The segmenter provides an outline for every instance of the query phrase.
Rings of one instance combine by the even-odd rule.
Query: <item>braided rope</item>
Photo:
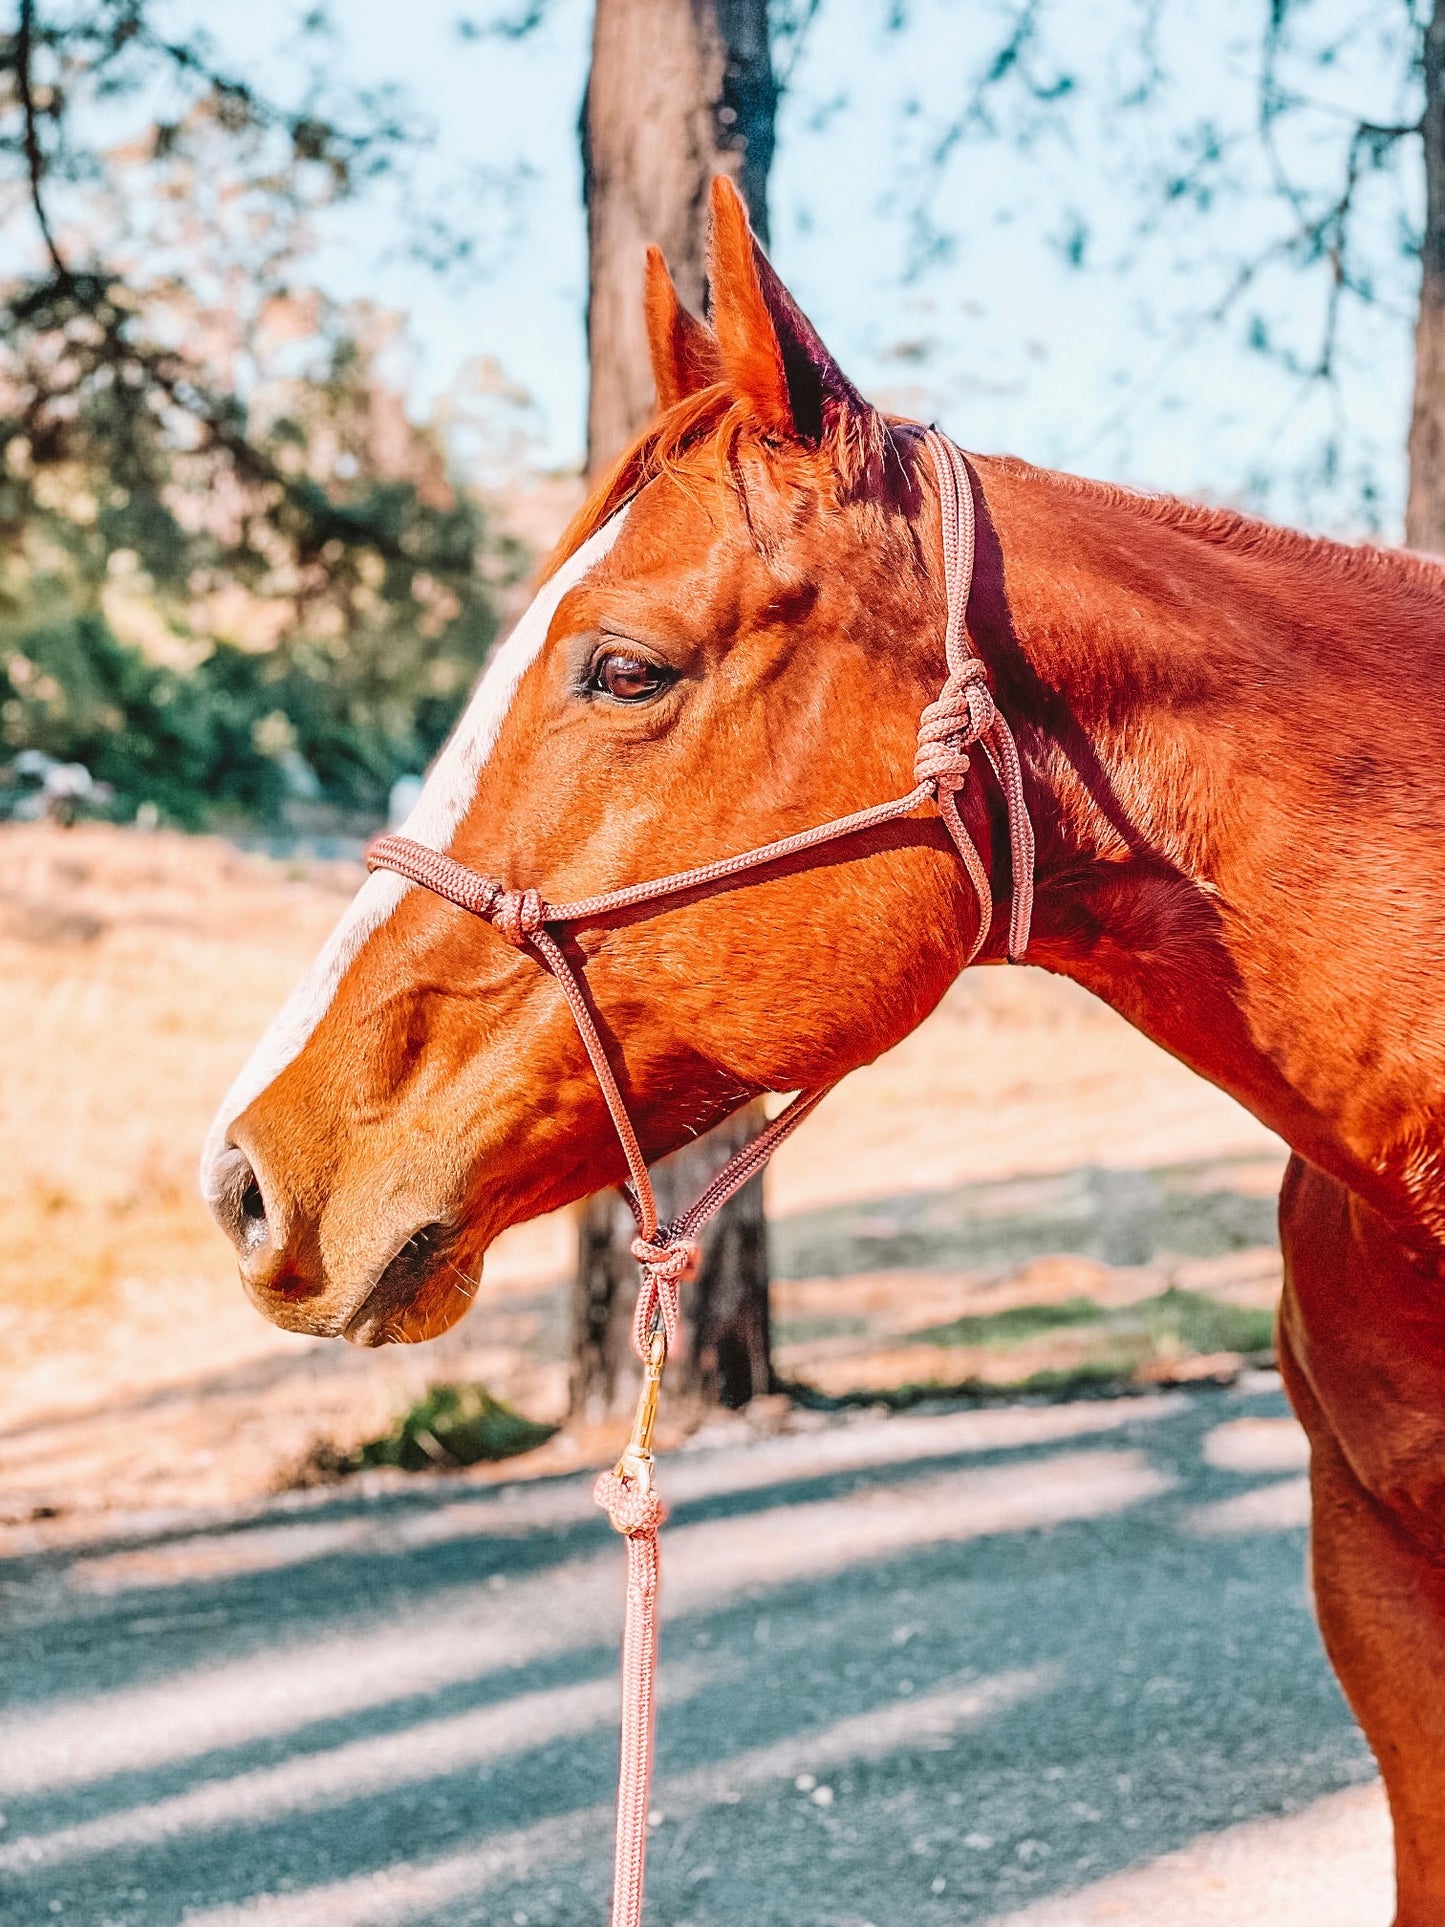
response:
[[[660,1574],[658,1529],[665,1517],[665,1508],[654,1493],[642,1494],[614,1472],[602,1473],[594,1487],[594,1497],[625,1537],[627,1556],[626,1601],[622,1658],[622,1704],[612,1906],[612,1927],[640,1927],[643,1907],[650,1788],[654,1761]]]
[[[926,735],[931,753],[951,752],[955,760],[936,781],[940,811],[979,895],[981,912],[991,917],[991,888],[986,902],[974,864],[983,869],[953,801],[968,768],[966,750],[972,742],[982,742],[1004,794],[1010,839],[1012,895],[1007,951],[1010,962],[1022,962],[1031,929],[1034,886],[1035,842],[1024,789],[1020,761],[1012,732],[981,680],[982,663],[970,653],[966,632],[966,613],[975,553],[976,516],[969,470],[961,451],[938,431],[928,430],[924,438],[931,455],[940,496],[941,534],[948,591],[945,648],[948,675],[942,696],[926,710],[920,728],[920,756]],[[950,716],[959,718],[961,726],[952,737],[941,734],[943,722]],[[971,963],[983,940],[979,935],[967,960]]]

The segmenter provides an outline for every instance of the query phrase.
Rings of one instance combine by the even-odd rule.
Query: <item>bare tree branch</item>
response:
[[[17,92],[23,117],[23,140],[32,210],[54,273],[60,282],[70,285],[70,272],[59,250],[48,216],[43,189],[46,161],[40,138],[32,72],[34,33],[34,0],[20,0],[18,28],[15,40],[14,60]]]
[[[1052,107],[1073,92],[1074,78],[1061,70],[1045,79],[1030,60],[1037,44],[1043,0],[1023,0],[1014,7],[1009,26],[977,77],[960,109],[934,139],[923,159],[920,179],[911,200],[911,235],[906,277],[913,279],[948,250],[949,238],[933,219],[933,206],[955,153],[970,138],[996,136],[999,131],[992,104],[1004,89],[1014,86],[1032,107]],[[902,15],[895,15],[894,25],[902,25]]]

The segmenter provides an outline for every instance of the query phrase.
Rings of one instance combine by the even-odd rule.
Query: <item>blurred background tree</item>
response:
[[[389,92],[347,92],[331,79],[331,25],[319,10],[301,25],[294,100],[269,99],[219,62],[205,36],[167,37],[149,0],[20,0],[14,32],[0,42],[0,196],[17,265],[0,290],[0,723],[6,750],[31,747],[84,762],[114,786],[121,813],[148,801],[191,826],[227,811],[273,817],[290,798],[378,815],[396,775],[421,768],[442,737],[496,632],[496,590],[518,557],[490,535],[477,501],[450,476],[441,438],[411,422],[386,370],[399,330],[386,315],[326,298],[305,277],[320,218],[397,178],[423,136]],[[425,242],[435,257],[466,243],[429,218]]]

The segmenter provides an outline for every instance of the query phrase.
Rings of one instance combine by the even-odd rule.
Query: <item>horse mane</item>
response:
[[[1251,561],[1298,566],[1315,580],[1343,590],[1387,587],[1438,608],[1445,591],[1445,561],[1413,551],[1306,534],[1226,506],[1210,505],[1040,467],[1015,456],[991,457],[988,465],[1020,479],[1038,481],[1108,509],[1121,510],[1189,538]],[[675,473],[709,443],[720,483],[741,488],[738,454],[744,440],[767,442],[749,406],[720,382],[698,389],[660,414],[604,472],[563,533],[539,578],[544,581],[615,512],[627,504],[651,481]],[[903,477],[899,440],[917,434],[917,424],[870,411],[883,467],[891,454]]]
[[[1348,543],[1323,536],[1306,534],[1229,507],[1197,503],[1161,492],[1148,491],[1041,468],[1015,457],[1002,457],[994,465],[1019,478],[1037,478],[1104,507],[1123,510],[1189,538],[1251,560],[1297,565],[1319,580],[1341,589],[1381,587],[1413,590],[1437,607],[1445,593],[1445,561],[1414,551],[1368,543]]]

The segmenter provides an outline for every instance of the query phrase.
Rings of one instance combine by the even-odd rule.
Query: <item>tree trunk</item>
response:
[[[669,1391],[698,1402],[738,1408],[772,1387],[766,1224],[759,1175],[702,1232],[702,1259],[697,1278],[682,1289],[682,1344],[669,1365]],[[635,1230],[630,1212],[617,1191],[608,1191],[591,1198],[582,1212],[574,1306],[574,1338],[569,1402],[573,1415],[593,1419],[631,1408],[639,1371],[629,1338],[639,1271],[629,1249]],[[690,1205],[732,1153],[755,1133],[761,1107],[749,1106],[696,1143],[658,1165],[652,1175],[664,1222]]]
[[[589,364],[588,467],[594,474],[612,460],[650,419],[655,403],[642,308],[644,250],[650,242],[662,247],[682,300],[700,314],[704,295],[707,197],[711,176],[725,172],[738,183],[759,236],[767,239],[766,184],[773,151],[776,95],[768,42],[766,0],[596,0],[592,65],[580,124],[589,243]]]
[[[1422,255],[1421,298],[1416,334],[1414,397],[1408,447],[1409,483],[1406,516],[1406,542],[1411,548],[1445,554],[1445,0],[1437,0],[1424,39],[1425,112],[1423,124],[1426,189],[1426,216]]]
[[[766,183],[773,150],[776,95],[768,41],[766,0],[596,0],[592,65],[580,123],[589,242],[589,472],[598,473],[646,424],[656,408],[642,306],[644,253],[649,242],[662,247],[681,297],[697,313],[704,307],[707,190],[713,173],[725,172],[739,184],[759,236],[767,239]],[[727,1205],[703,1236],[703,1265],[683,1296],[683,1343],[668,1384],[699,1401],[737,1407],[772,1386],[766,1227],[760,1178]],[[582,1214],[573,1304],[572,1413],[596,1418],[631,1406],[638,1372],[627,1338],[637,1281],[631,1216],[615,1191],[589,1200]],[[731,1153],[764,1122],[761,1105],[753,1105],[660,1165],[653,1174],[663,1221],[692,1203]]]

